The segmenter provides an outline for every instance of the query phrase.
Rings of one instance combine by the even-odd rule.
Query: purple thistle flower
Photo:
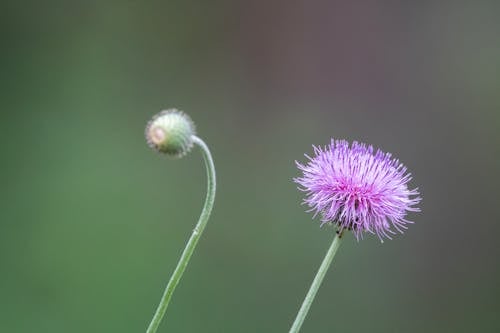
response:
[[[363,230],[376,234],[383,243],[383,237],[391,239],[390,234],[395,234],[393,228],[402,234],[411,221],[404,219],[408,211],[420,211],[415,207],[420,201],[418,189],[409,189],[407,184],[411,179],[411,174],[407,172],[407,168],[390,154],[378,150],[374,153],[373,147],[362,143],[353,142],[351,146],[344,140],[331,140],[330,145],[323,148],[314,146],[315,157],[305,156],[310,160],[304,165],[296,161],[297,166],[303,173],[302,177],[293,179],[299,186],[299,190],[306,192],[304,203],[310,207],[310,211],[315,211],[314,217],[320,212],[322,225],[328,223],[337,225],[340,233],[345,229],[352,230],[357,239],[362,238]]]

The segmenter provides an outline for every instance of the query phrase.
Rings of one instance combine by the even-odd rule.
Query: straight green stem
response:
[[[292,326],[289,333],[298,333],[302,325],[314,299],[328,269],[340,245],[342,237],[342,232],[339,234],[335,234],[335,236],[330,247],[327,252],[315,277],[305,298],[300,309]]]
[[[207,175],[207,193],[204,205],[198,221],[189,239],[177,265],[171,277],[161,298],[160,302],[156,311],[146,332],[147,333],[152,333],[156,332],[165,313],[173,293],[183,274],[193,253],[199,239],[209,219],[215,199],[216,185],[216,177],[214,163],[209,149],[202,139],[201,139],[193,135],[193,142],[201,148],[205,163]]]

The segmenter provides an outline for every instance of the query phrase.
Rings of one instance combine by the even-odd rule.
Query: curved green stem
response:
[[[202,212],[189,240],[171,277],[161,298],[159,305],[146,332],[149,333],[155,333],[164,315],[172,295],[184,272],[199,239],[207,223],[211,213],[214,202],[216,189],[216,177],[214,163],[209,149],[202,139],[201,139],[193,135],[193,142],[200,147],[205,161],[208,182],[207,189],[207,193]]]
[[[291,328],[289,333],[297,333],[300,329],[309,310],[317,292],[328,269],[340,245],[342,236],[342,231],[340,234],[336,234],[331,245],[326,254],[316,275],[304,300],[301,307]]]

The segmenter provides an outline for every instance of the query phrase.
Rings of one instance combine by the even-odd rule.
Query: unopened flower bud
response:
[[[195,127],[190,117],[181,111],[174,109],[168,109],[161,112],[153,117],[151,121],[149,121],[146,127],[145,134],[148,145],[152,148],[171,157],[178,158],[182,157],[190,151],[193,145],[193,137],[195,134]]]

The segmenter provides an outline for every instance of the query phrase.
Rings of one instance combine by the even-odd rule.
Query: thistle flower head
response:
[[[174,109],[168,109],[161,112],[153,117],[151,121],[148,122],[145,132],[145,136],[149,146],[154,149],[169,156],[176,158],[182,157],[190,151],[193,145],[193,137],[195,134],[195,127],[190,117],[181,111]]]
[[[357,239],[362,238],[364,230],[376,234],[382,242],[384,238],[391,239],[391,234],[395,234],[394,229],[401,233],[407,228],[407,224],[412,222],[405,219],[407,212],[420,210],[415,207],[420,201],[418,189],[409,189],[407,184],[411,179],[411,175],[407,171],[406,167],[402,164],[389,153],[385,153],[379,150],[375,152],[373,147],[362,143],[354,142],[350,146],[347,141],[332,139],[330,145],[323,148],[313,146],[315,157],[306,156],[309,160],[306,165],[296,162],[297,166],[302,172],[302,176],[293,180],[299,185],[299,189],[307,193],[304,201],[316,215],[320,213],[322,225],[328,223],[336,225],[341,233],[345,229],[352,230]]]

